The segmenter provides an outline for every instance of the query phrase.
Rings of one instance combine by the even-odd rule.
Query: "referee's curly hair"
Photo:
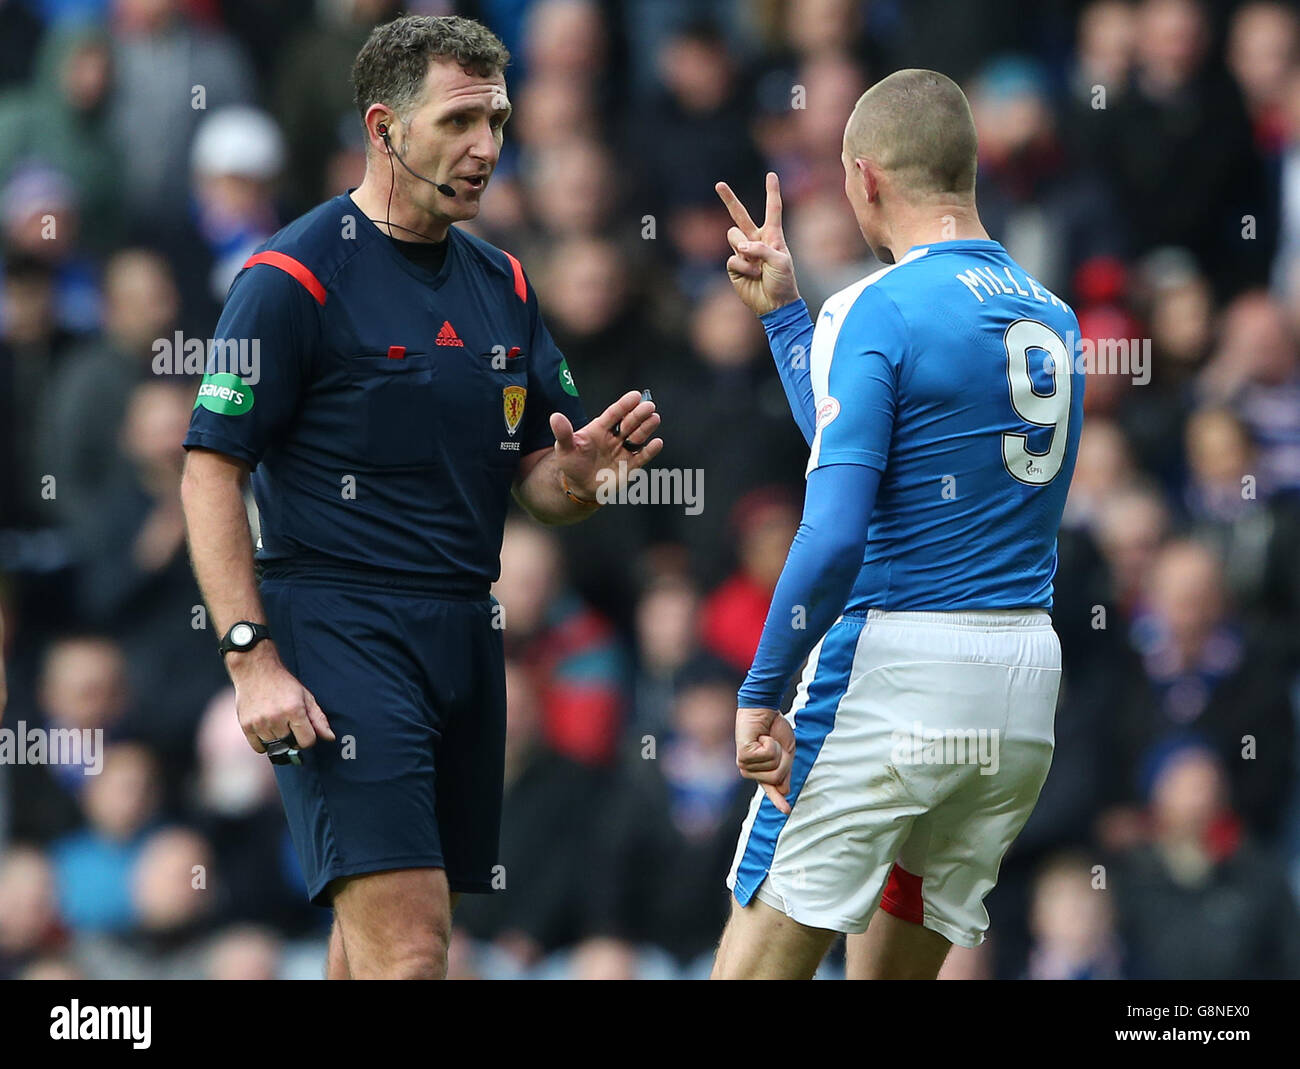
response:
[[[461,16],[404,16],[376,27],[357,56],[352,71],[355,103],[363,118],[371,104],[382,102],[403,118],[420,99],[431,60],[438,58],[452,59],[464,69],[480,77],[489,77],[503,72],[511,56],[499,38],[479,22]]]

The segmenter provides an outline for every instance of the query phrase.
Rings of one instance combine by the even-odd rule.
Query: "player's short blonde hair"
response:
[[[895,177],[904,193],[923,197],[942,195],[973,197],[977,165],[977,137],[971,109],[963,91],[954,81],[939,72],[922,69],[905,69],[893,73],[867,90],[858,100],[846,126],[845,145],[851,158],[868,158]]]

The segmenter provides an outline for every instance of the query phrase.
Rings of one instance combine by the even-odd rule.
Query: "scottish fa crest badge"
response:
[[[521,422],[524,411],[527,391],[525,387],[514,385],[503,387],[503,412],[508,433],[513,436],[516,432]]]

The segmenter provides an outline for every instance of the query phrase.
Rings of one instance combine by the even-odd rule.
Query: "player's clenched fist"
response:
[[[733,252],[726,265],[729,277],[740,298],[756,315],[762,315],[799,299],[792,260],[785,242],[782,225],[782,205],[777,174],[769,172],[766,179],[767,191],[766,214],[762,228],[757,226],[729,186],[723,182],[716,183],[715,188],[736,225],[729,229],[727,236]]]
[[[790,779],[795,750],[795,735],[788,721],[775,709],[739,708],[736,715],[737,765],[743,776],[761,784],[769,799],[783,813],[790,813],[791,807],[786,797],[790,790]]]

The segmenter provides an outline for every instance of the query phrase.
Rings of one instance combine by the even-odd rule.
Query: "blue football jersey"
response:
[[[809,363],[816,419],[808,470],[841,462],[867,465],[882,473],[860,575],[845,610],[948,610],[1027,607],[1051,608],[1058,528],[1075,462],[1082,423],[1084,374],[1075,356],[1079,334],[1074,311],[1013,261],[997,241],[960,239],[911,249],[904,258],[827,299],[816,319]]]

